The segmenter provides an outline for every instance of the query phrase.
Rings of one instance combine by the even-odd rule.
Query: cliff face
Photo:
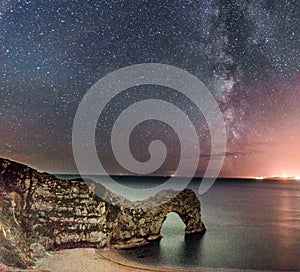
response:
[[[160,200],[167,200],[162,204],[156,207],[151,205],[154,198],[143,201],[143,208],[134,208],[136,203],[131,203],[133,208],[129,209],[121,205],[127,200],[108,191],[102,185],[96,184],[96,195],[82,179],[70,180],[62,180],[52,175],[45,173],[41,173],[24,165],[0,158],[0,257],[0,262],[21,267],[31,266],[35,257],[40,254],[41,249],[54,250],[65,248],[86,247],[105,247],[126,248],[143,245],[160,238],[160,231],[167,214],[171,212],[177,212],[186,225],[186,234],[205,232],[205,228],[200,215],[200,203],[197,197],[192,191],[187,189],[179,193],[174,191],[162,191],[154,197]]]

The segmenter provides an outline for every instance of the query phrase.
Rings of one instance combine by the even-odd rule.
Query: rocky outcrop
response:
[[[111,235],[111,239],[113,242],[115,248],[127,248],[147,244],[149,241],[161,238],[160,231],[168,213],[171,212],[175,212],[179,215],[186,226],[185,232],[186,234],[201,233],[205,231],[205,227],[201,220],[200,209],[200,204],[199,200],[193,191],[186,189],[180,193],[171,190],[159,192],[154,198],[143,201],[143,205],[137,204],[145,208],[137,209],[126,209],[121,207],[121,211],[118,215],[117,221],[117,228],[113,229]],[[164,203],[158,206],[152,206],[153,203]]]
[[[9,266],[15,266],[21,268],[25,268],[34,264],[33,258],[32,258],[29,245],[25,236],[20,227],[12,220],[8,220],[1,215],[0,216],[0,272],[1,270],[1,262]]]
[[[27,267],[33,264],[33,260],[44,250],[56,250],[65,248],[88,247],[100,248],[104,247],[127,248],[143,245],[160,238],[160,230],[168,212],[175,212],[179,214],[186,226],[186,234],[199,233],[206,231],[201,219],[200,210],[200,203],[194,192],[188,189],[181,192],[171,191],[162,191],[152,198],[138,203],[130,203],[125,198],[115,195],[99,184],[89,186],[82,179],[68,180],[59,179],[55,176],[45,173],[41,173],[24,165],[0,158],[0,257],[0,262],[21,267]],[[157,206],[153,206],[153,201],[163,203]]]

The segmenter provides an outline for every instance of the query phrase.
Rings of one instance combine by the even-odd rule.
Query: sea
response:
[[[292,180],[265,180],[243,179],[217,179],[211,188],[205,193],[199,196],[201,203],[201,211],[202,219],[207,229],[206,234],[185,236],[184,231],[185,226],[176,213],[170,213],[164,223],[162,229],[163,238],[159,241],[144,247],[122,251],[119,253],[125,257],[140,263],[163,267],[199,269],[238,270],[300,271],[300,181]],[[118,182],[132,187],[142,184],[148,188],[164,182],[164,178],[144,177],[118,177]],[[201,181],[199,178],[194,178],[188,187],[196,191]]]

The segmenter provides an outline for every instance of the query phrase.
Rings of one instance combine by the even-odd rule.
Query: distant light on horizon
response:
[[[278,176],[284,179],[286,179],[290,177],[286,174],[282,174],[284,175]]]
[[[278,174],[280,175],[274,175],[270,177],[271,179],[282,180],[293,180],[300,181],[300,175],[296,175],[280,174],[282,175]]]
[[[278,175],[266,176],[254,176],[253,178],[257,180],[265,180],[269,179],[276,180],[293,180],[300,181],[300,175],[294,175],[280,174],[276,174]]]
[[[254,178],[257,180],[262,180],[266,178],[262,176],[261,176],[257,177]]]

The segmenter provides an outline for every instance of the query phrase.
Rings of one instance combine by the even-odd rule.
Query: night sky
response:
[[[228,135],[226,158],[221,176],[251,176],[300,175],[300,0],[257,0],[247,1],[197,0],[131,1],[78,1],[0,0],[0,87],[1,91],[0,116],[0,156],[10,158],[30,165],[41,170],[57,173],[76,172],[72,149],[72,127],[75,114],[81,100],[94,83],[107,74],[128,65],[153,62],[173,65],[185,70],[199,78],[213,94],[223,113]],[[193,104],[171,90],[156,86],[139,86],[125,91],[110,104],[100,118],[96,133],[97,147],[105,156],[105,164],[112,173],[125,173],[106,152],[110,151],[103,139],[109,139],[112,123],[120,112],[130,104],[146,98],[156,97],[170,101],[185,111],[197,129],[201,146],[201,161],[198,174],[203,172],[210,149],[209,131],[201,113],[193,109]],[[168,151],[168,160],[157,173],[171,173],[178,163],[179,146],[178,139],[170,127],[162,123],[149,121],[136,128],[131,138],[133,156],[142,161],[147,159],[147,146],[151,140],[159,138],[165,141]],[[137,88],[144,88],[142,93],[137,92]]]

